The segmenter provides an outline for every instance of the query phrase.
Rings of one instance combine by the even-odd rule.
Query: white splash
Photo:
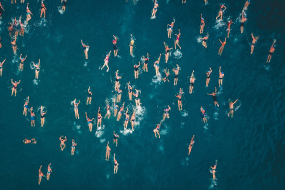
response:
[[[213,117],[215,120],[218,120],[218,117],[219,113],[218,112],[214,112]]]
[[[58,6],[58,12],[61,14],[65,13],[63,12],[65,11],[63,11],[61,6]]]
[[[182,117],[187,117],[188,116],[188,112],[186,110],[182,110],[180,113]]]
[[[219,20],[216,20],[216,25],[212,28],[217,29],[218,29],[226,24],[226,23],[221,20],[221,19],[217,19]]]
[[[173,54],[174,56],[174,58],[178,59],[182,58],[182,52],[181,51],[177,49]]]
[[[126,135],[133,132],[131,129],[128,129],[124,130],[120,130],[120,134],[121,133],[124,135]]]
[[[100,142],[103,143],[107,140],[104,138],[105,139],[100,139]]]
[[[152,83],[159,84],[161,83],[162,79],[162,78],[161,74],[157,75],[152,78]]]
[[[39,84],[39,80],[35,79],[34,78],[33,83],[34,85],[38,85]]]

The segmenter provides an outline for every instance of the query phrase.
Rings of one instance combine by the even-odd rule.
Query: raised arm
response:
[[[222,43],[222,42],[219,38],[220,43]]]
[[[233,104],[234,105],[238,100],[239,99],[236,99]]]
[[[140,65],[140,61],[138,66],[139,68]]]

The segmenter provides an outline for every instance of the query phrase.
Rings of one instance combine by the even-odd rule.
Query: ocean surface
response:
[[[23,14],[23,22],[26,14],[26,4],[12,4],[7,0],[2,2],[4,9],[0,30],[3,46],[0,50],[0,62],[6,58],[3,68],[3,75],[0,79],[0,113],[1,139],[0,190],[27,189],[169,189],[240,189],[284,189],[285,181],[284,141],[285,128],[284,86],[285,80],[284,57],[285,53],[284,40],[285,27],[284,2],[275,0],[252,1],[246,13],[248,20],[245,24],[244,34],[240,34],[240,24],[239,20],[245,1],[223,1],[209,0],[209,4],[205,5],[203,0],[189,1],[182,5],[181,0],[169,0],[159,1],[159,7],[155,19],[150,19],[153,4],[151,0],[126,1],[68,0],[66,11],[62,14],[60,0],[45,0],[47,10],[45,19],[40,19],[40,1],[30,1],[29,7],[33,15],[26,28],[24,37],[18,37],[17,43],[18,47],[17,54],[13,54],[8,31],[8,23]],[[99,106],[103,117],[106,113],[106,102],[112,102],[116,96],[114,89],[116,69],[121,77],[122,101],[129,110],[135,109],[135,102],[128,99],[127,84],[130,80],[132,86],[140,91],[141,106],[136,109],[136,125],[134,131],[124,130],[123,124],[124,114],[119,122],[113,116],[102,120],[102,128],[98,131],[94,120],[93,132],[89,132],[85,117],[85,111],[90,118],[96,118]],[[174,34],[178,33],[181,28],[180,51],[172,50],[169,62],[165,63],[163,41],[174,47]],[[133,65],[141,60],[146,53],[150,53],[149,72],[142,72],[141,66],[139,78],[134,80]],[[174,73],[170,74],[170,82],[163,82],[165,68],[173,69],[177,63],[181,68],[177,87],[173,85]],[[30,113],[26,117],[22,115],[24,102],[28,95],[30,99],[29,108],[34,107],[36,116],[35,127],[30,127]],[[217,55],[220,44],[219,39],[224,40],[227,34],[225,22],[229,19],[233,20],[232,29],[222,55]],[[153,130],[162,119],[164,107],[171,106],[170,117],[161,124],[161,138],[155,138]],[[48,163],[52,164],[52,171],[49,182],[44,177],[39,187],[38,182],[38,168],[42,165],[42,172],[46,175]],[[238,99],[233,118],[226,116],[229,110],[228,101]],[[18,86],[17,97],[11,97],[11,79],[22,81]],[[80,120],[75,120],[72,102],[75,98],[80,101],[79,108]],[[254,53],[250,56],[251,33],[261,36],[256,44]],[[37,81],[31,64],[41,58],[41,69]],[[118,37],[119,57],[114,57],[113,53],[112,34]],[[103,65],[105,56],[112,49],[109,65],[109,72],[98,69]],[[40,106],[44,106],[47,112],[45,127],[40,127]],[[213,92],[217,86],[220,108],[215,108],[212,97],[206,94]],[[179,112],[175,95],[179,93],[179,88],[183,89],[182,101],[184,109]],[[268,52],[274,39],[277,45],[270,64],[266,62]],[[193,93],[189,95],[189,77],[194,69],[196,78]],[[156,78],[153,64],[162,53],[160,65],[161,76]],[[216,21],[220,3],[225,3],[224,21]],[[167,39],[167,25],[175,19],[174,32],[171,39]],[[18,72],[19,58],[20,54],[27,55],[23,72]],[[129,51],[130,33],[135,37],[134,57],[130,56]],[[90,46],[89,59],[85,61],[81,40]],[[202,12],[206,23],[203,35],[199,35],[200,16]],[[219,65],[225,74],[222,89],[218,87]],[[92,105],[86,105],[87,90],[90,85],[93,94]],[[209,87],[205,88],[206,74],[210,66],[213,70]],[[61,152],[59,139],[61,135],[67,136],[66,148]],[[203,123],[200,110],[201,105],[205,108],[208,118],[208,124]],[[208,48],[204,49],[199,38],[205,36],[209,32]],[[110,161],[105,161],[106,144],[109,140],[111,151]],[[119,164],[118,173],[113,175],[113,157],[114,153]],[[217,161],[217,180],[213,180],[210,168]],[[77,145],[74,157],[70,155],[71,139],[75,139]],[[23,144],[23,138],[36,138],[37,144]],[[188,146],[193,135],[195,135],[195,143],[188,157]],[[113,142],[113,130],[120,135],[117,148]]]

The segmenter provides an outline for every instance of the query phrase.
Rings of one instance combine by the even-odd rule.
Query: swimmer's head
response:
[[[244,15],[244,18],[246,18],[246,15]]]
[[[195,77],[194,76],[190,77],[194,79]]]
[[[222,71],[221,74],[224,74]]]
[[[230,103],[233,103],[231,100]]]
[[[201,19],[204,20],[204,18]]]

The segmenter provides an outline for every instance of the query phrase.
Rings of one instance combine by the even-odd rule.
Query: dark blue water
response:
[[[248,20],[245,25],[244,33],[240,34],[238,18],[244,5],[243,1],[225,1],[226,9],[223,20],[232,19],[234,23],[222,56],[218,56],[219,39],[223,40],[226,36],[226,26],[224,22],[216,22],[220,1],[210,1],[206,7],[202,0],[181,4],[181,1],[160,1],[156,19],[150,20],[153,1],[139,1],[135,4],[131,1],[68,1],[66,12],[62,15],[57,8],[61,6],[60,1],[46,1],[47,12],[46,19],[40,19],[40,2],[30,2],[30,10],[34,14],[27,27],[25,36],[17,39],[18,48],[17,55],[13,54],[7,27],[12,18],[23,15],[24,19],[26,4],[11,5],[9,0],[2,3],[5,10],[0,28],[2,41],[0,60],[7,59],[3,67],[3,75],[0,80],[1,102],[0,116],[1,120],[0,185],[2,189],[39,189],[37,182],[39,166],[43,165],[42,171],[46,175],[47,165],[51,162],[53,171],[49,181],[43,178],[40,189],[219,189],[284,189],[284,118],[285,110],[283,105],[284,99],[284,4],[280,1],[252,1],[247,12]],[[131,111],[135,106],[135,102],[128,100],[126,84],[130,81],[134,88],[141,90],[141,107],[137,109],[137,125],[132,133],[123,130],[123,117],[118,123],[113,116],[108,120],[103,118],[103,129],[96,131],[96,121],[91,134],[84,117],[86,111],[91,118],[95,117],[100,106],[104,117],[106,110],[106,101],[111,101],[117,95],[114,90],[115,72],[118,68],[121,76],[122,100]],[[171,23],[175,17],[176,22],[174,28],[174,33],[181,29],[181,38],[180,42],[182,57],[173,51],[168,63],[164,64],[164,54],[160,64],[160,72],[167,67],[172,70],[177,63],[181,68],[178,85],[173,87],[174,73],[171,74],[169,83],[164,83],[155,77],[155,71],[152,65],[157,59],[160,53],[164,53],[163,41],[173,47],[174,39],[167,39],[166,25]],[[26,96],[30,97],[29,107],[33,106],[35,110],[44,105],[47,111],[45,126],[40,128],[40,111],[36,111],[36,128],[31,128],[29,113],[27,117],[22,116],[23,106]],[[141,72],[138,79],[134,80],[133,67],[146,52],[150,54],[149,73]],[[109,65],[111,71],[100,70],[106,53],[113,49],[112,35],[118,36],[119,58],[111,55]],[[219,89],[218,101],[220,105],[219,109],[214,108],[212,97],[206,94],[213,92],[218,85],[218,69],[220,65],[225,75],[223,90]],[[167,105],[171,105],[170,118],[162,123],[161,138],[155,138],[152,131],[162,118],[163,110]],[[228,101],[238,99],[233,119],[227,117]],[[38,80],[34,80],[34,71],[30,66],[31,62],[41,60],[41,69]],[[175,96],[179,91],[179,87],[183,89],[183,110],[179,113]],[[261,36],[255,47],[254,54],[250,56],[251,32]],[[11,78],[22,81],[18,87],[17,97],[11,97]],[[270,64],[266,63],[267,55],[274,38],[278,42]],[[79,108],[80,120],[75,120],[72,102],[76,98],[81,101]],[[28,55],[23,72],[17,72],[20,54]],[[208,48],[204,49],[197,38],[205,36],[206,32],[210,34]],[[193,69],[196,79],[193,94],[189,94],[189,79]],[[130,33],[135,37],[134,58],[129,55],[129,47]],[[88,62],[85,59],[81,44],[81,39],[90,46]],[[202,105],[205,109],[208,116],[208,125],[203,124],[199,109]],[[66,149],[62,152],[59,147],[61,134],[68,137]],[[200,13],[205,19],[206,24],[203,36],[199,34]],[[92,105],[86,106],[87,90],[90,85],[93,93]],[[206,72],[210,66],[213,71],[208,89],[205,86]],[[118,174],[113,175],[113,156],[115,152],[119,165]],[[213,181],[210,167],[218,160],[216,176],[218,180]],[[109,162],[105,161],[105,148],[110,140],[111,156]],[[74,156],[70,155],[71,139],[75,139],[78,145]],[[113,130],[120,135],[118,148],[112,142]],[[187,148],[193,135],[195,135],[195,144],[189,157]],[[36,138],[37,145],[21,143],[24,138]]]

